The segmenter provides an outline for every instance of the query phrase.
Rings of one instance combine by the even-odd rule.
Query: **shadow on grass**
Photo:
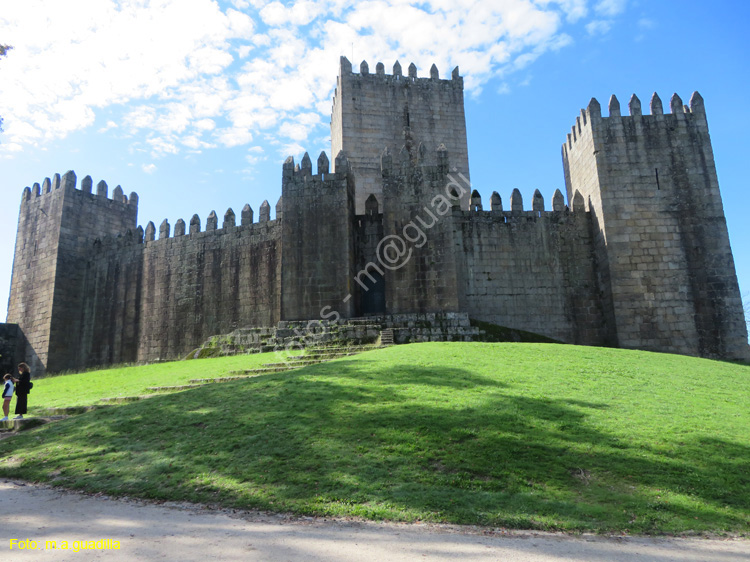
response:
[[[377,361],[337,361],[297,371],[197,389],[83,415],[0,444],[0,455],[14,457],[26,478],[54,479],[67,486],[109,493],[313,514],[408,520],[421,519],[525,528],[666,532],[690,529],[746,531],[750,528],[750,447],[717,439],[699,438],[663,448],[636,436],[626,441],[591,422],[592,413],[608,410],[605,403],[512,395],[508,385],[460,368],[433,370],[407,365],[379,367]],[[12,470],[0,463],[0,475]]]

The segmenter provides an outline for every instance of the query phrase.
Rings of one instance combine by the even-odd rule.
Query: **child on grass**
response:
[[[5,374],[4,379],[5,383],[4,384],[2,396],[3,401],[2,410],[3,408],[4,417],[0,421],[7,421],[9,413],[10,407],[10,402],[13,395],[14,390],[14,386],[12,376],[9,374]]]

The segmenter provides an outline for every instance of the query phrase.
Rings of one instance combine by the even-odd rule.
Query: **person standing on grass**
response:
[[[15,390],[16,394],[15,419],[23,419],[23,415],[27,413],[27,401],[31,383],[30,378],[30,369],[26,363],[20,363],[18,366],[19,378],[15,379],[16,386]]]
[[[14,386],[12,377],[9,373],[4,376],[4,384],[2,396],[3,403],[2,406],[4,417],[0,421],[7,421],[8,419],[10,404],[14,390]]]

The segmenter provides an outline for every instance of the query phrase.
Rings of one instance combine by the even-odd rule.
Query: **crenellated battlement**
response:
[[[661,99],[655,91],[652,96],[649,103],[650,114],[644,114],[641,101],[636,94],[632,95],[628,103],[629,115],[623,115],[620,102],[614,93],[610,98],[608,104],[608,116],[603,116],[601,105],[596,98],[592,98],[586,108],[581,111],[567,136],[567,143],[563,147],[564,151],[572,149],[577,142],[590,134],[592,123],[596,125],[610,126],[619,121],[625,125],[635,121],[647,122],[652,125],[663,123],[667,126],[673,126],[681,122],[685,122],[689,119],[699,125],[707,127],[704,101],[699,92],[695,91],[690,98],[689,105],[685,105],[677,92],[671,96],[669,105],[670,113],[665,113],[663,103]]]
[[[299,164],[295,164],[293,156],[289,156],[285,161],[282,168],[282,185],[297,184],[310,188],[314,186],[324,186],[333,187],[335,180],[345,180],[351,171],[348,159],[343,151],[339,151],[334,162],[335,172],[330,172],[330,163],[326,152],[322,151],[317,160],[317,173],[313,174],[312,162],[307,152],[305,152]]]
[[[93,193],[93,179],[87,175],[81,180],[80,189],[76,188],[77,178],[75,172],[71,170],[62,175],[56,173],[52,178],[46,177],[41,184],[35,183],[30,187],[25,187],[22,191],[22,205],[48,195],[68,191],[78,196],[89,195],[94,200],[106,200],[113,204],[126,205],[136,209],[138,205],[138,194],[132,191],[129,196],[125,196],[121,186],[116,186],[112,193],[112,198],[108,197],[108,185],[103,179],[97,184],[96,193]]]
[[[173,232],[170,224],[166,219],[162,222],[158,234],[154,223],[150,221],[145,228],[138,226],[135,230],[129,229],[124,233],[116,235],[108,235],[94,240],[93,246],[96,251],[117,249],[137,245],[145,245],[166,243],[170,241],[191,240],[214,236],[218,237],[232,233],[246,232],[251,235],[258,234],[262,235],[278,226],[278,219],[270,220],[260,220],[255,223],[245,223],[237,225],[227,220],[222,228],[217,228],[217,224],[211,220],[217,215],[212,211],[207,220],[205,229],[201,231],[201,224],[200,217],[195,213],[188,224],[182,218],[176,221]]]
[[[270,217],[270,205],[266,199],[261,205],[258,222],[253,222],[253,210],[248,203],[243,208],[241,214],[241,223],[236,225],[236,217],[232,208],[228,209],[224,215],[224,219],[220,229],[218,223],[218,217],[215,211],[211,211],[206,220],[205,229],[202,229],[202,222],[199,214],[194,214],[187,224],[184,219],[177,219],[172,232],[172,227],[167,219],[163,220],[157,232],[154,221],[149,221],[145,228],[138,226],[135,230],[129,229],[124,233],[115,235],[108,235],[94,240],[94,248],[98,250],[116,248],[139,244],[160,243],[168,240],[189,239],[208,236],[220,236],[247,230],[253,233],[262,233],[269,228],[275,228],[280,217],[281,197],[277,205],[277,214],[273,221]]]
[[[415,84],[427,87],[433,87],[441,82],[445,85],[449,84],[463,88],[463,79],[460,75],[458,65],[453,69],[450,79],[441,80],[437,66],[433,63],[429,71],[429,77],[419,77],[416,65],[412,61],[407,70],[408,74],[404,75],[401,64],[398,60],[392,65],[392,74],[386,74],[384,65],[381,61],[376,64],[374,74],[370,72],[368,63],[364,59],[360,64],[358,74],[354,72],[352,64],[345,56],[340,57],[339,82],[343,77],[355,76],[370,81],[378,81],[384,84]]]
[[[532,197],[531,210],[524,209],[523,197],[518,189],[514,189],[510,198],[510,209],[504,209],[501,197],[497,191],[493,191],[490,198],[490,209],[484,209],[481,195],[477,190],[473,190],[471,197],[471,204],[469,210],[462,210],[463,216],[469,218],[473,216],[502,217],[508,221],[523,218],[531,219],[573,213],[586,213],[582,205],[572,208],[565,204],[565,198],[560,189],[555,190],[552,199],[552,209],[546,211],[544,197],[537,188]]]

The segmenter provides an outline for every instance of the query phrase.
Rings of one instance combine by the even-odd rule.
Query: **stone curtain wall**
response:
[[[341,149],[346,153],[357,180],[355,206],[357,215],[365,214],[365,200],[373,193],[382,207],[383,202],[380,160],[379,156],[386,147],[395,153],[405,144],[410,151],[422,143],[431,151],[443,143],[451,157],[451,168],[469,178],[468,152],[463,97],[463,81],[456,67],[450,80],[440,80],[438,70],[433,64],[429,78],[417,76],[417,68],[412,63],[405,76],[398,61],[394,66],[392,75],[387,75],[382,63],[377,64],[374,74],[365,61],[359,66],[360,74],[353,74],[351,64],[345,57],[341,57],[339,77],[333,103],[331,125],[332,151],[337,155]],[[468,208],[468,194],[462,201],[462,208]]]
[[[84,314],[84,330],[80,345],[84,354],[83,366],[104,365],[113,363],[155,361],[183,357],[211,336],[226,333],[245,326],[273,326],[279,321],[281,265],[281,229],[278,220],[271,221],[262,213],[263,222],[252,224],[246,213],[246,224],[234,226],[233,213],[222,229],[217,229],[215,215],[208,226],[211,230],[200,232],[200,224],[196,216],[191,222],[193,231],[185,233],[178,223],[174,236],[148,240],[155,230],[152,224],[147,227],[146,241],[110,240],[98,245],[87,270],[85,290],[87,296]]]
[[[616,326],[617,342],[622,346],[715,357],[745,357],[747,352],[747,337],[738,285],[718,185],[703,101],[696,92],[688,108],[676,94],[670,101],[671,113],[664,114],[661,100],[655,94],[651,101],[651,115],[643,115],[640,100],[634,95],[629,104],[630,116],[622,116],[618,100],[613,95],[609,104],[609,117],[602,117],[599,104],[594,99],[574,127],[563,149],[569,196],[579,190],[594,215],[599,256],[606,253],[607,273],[601,277],[609,283]]]
[[[582,211],[574,213],[567,210],[554,212],[510,211],[458,211],[457,230],[464,258],[464,307],[470,317],[500,325],[537,333],[569,343],[596,345],[606,344],[606,335],[602,331],[602,311],[594,265],[589,214]]]

